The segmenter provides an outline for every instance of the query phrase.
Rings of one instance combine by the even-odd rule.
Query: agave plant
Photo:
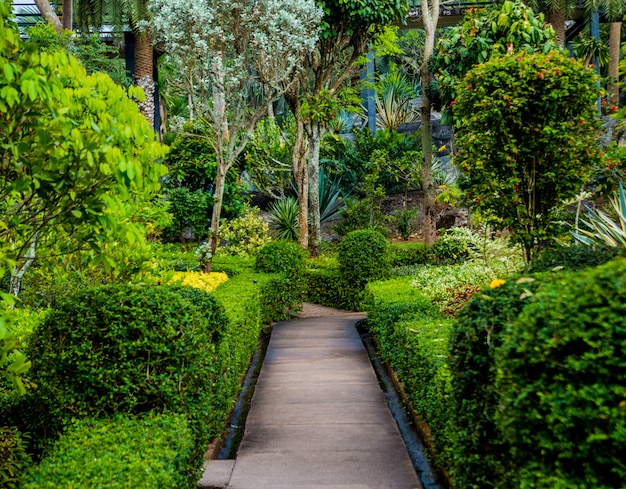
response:
[[[626,248],[626,194],[622,183],[620,181],[618,193],[610,198],[609,202],[612,212],[606,213],[602,211],[588,208],[588,212],[587,216],[581,218],[581,223],[589,229],[580,229],[571,233],[577,241],[590,246],[598,246],[608,248]]]
[[[345,204],[343,197],[343,192],[341,184],[341,177],[329,178],[324,171],[320,171],[319,178],[319,193],[320,215],[320,222],[323,223],[335,218]]]
[[[376,95],[376,122],[377,128],[396,130],[400,124],[419,120],[419,112],[412,106],[411,99],[416,98],[417,90],[407,77],[403,74],[397,71],[392,71],[384,76],[380,82],[381,86]]]
[[[268,211],[268,217],[270,233],[273,237],[282,240],[289,240],[296,241],[298,238],[298,202],[296,198],[292,197],[287,197],[274,202]]]

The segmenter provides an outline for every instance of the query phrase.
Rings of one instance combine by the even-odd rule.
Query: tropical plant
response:
[[[609,211],[605,212],[601,210],[588,208],[588,212],[586,216],[581,217],[580,221],[588,229],[579,229],[571,233],[577,241],[589,246],[596,246],[608,248],[626,248],[626,194],[622,182],[620,182],[618,193],[612,196],[609,201]]]
[[[270,233],[277,239],[289,241],[297,241],[298,237],[298,225],[297,221],[298,215],[298,202],[296,198],[292,197],[287,197],[279,200],[272,203],[268,211],[268,217]]]
[[[420,114],[413,105],[413,99],[417,98],[418,87],[414,86],[405,75],[395,69],[381,77],[376,95],[376,127],[382,129],[397,130],[400,124],[414,122],[419,120]]]
[[[577,58],[581,60],[586,65],[591,64],[596,57],[601,67],[608,65],[610,61],[610,56],[609,47],[601,40],[588,35],[581,34],[573,41],[572,46],[574,52]]]
[[[418,229],[417,221],[418,215],[418,208],[414,207],[415,208],[409,208],[397,210],[395,211],[394,216],[397,229],[400,235],[404,240],[408,240],[411,235]]]
[[[595,73],[567,55],[554,51],[547,54],[515,54],[492,60],[472,69],[458,86],[455,112],[458,116],[457,133],[458,146],[462,149],[454,159],[463,173],[459,183],[472,207],[487,216],[489,223],[512,231],[512,241],[524,247],[526,263],[530,263],[543,244],[559,233],[554,224],[559,218],[561,202],[578,194],[590,175],[590,169],[601,160],[598,141],[599,123],[596,111],[598,88]]]

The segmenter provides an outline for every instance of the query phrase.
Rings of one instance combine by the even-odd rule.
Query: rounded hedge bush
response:
[[[37,394],[58,421],[91,416],[104,416],[119,412],[138,413],[149,411],[165,411],[182,412],[200,418],[210,410],[212,384],[216,378],[214,337],[227,321],[223,308],[207,293],[181,286],[163,286],[111,285],[83,291],[54,309],[35,330],[29,347],[28,356],[32,361],[31,378],[38,385]]]
[[[502,346],[496,356],[501,406],[499,413],[499,424],[511,447],[511,452],[519,469],[515,487],[558,488],[623,488],[626,480],[626,318],[626,260],[618,259],[604,265],[582,272],[568,274],[564,279],[543,287],[514,323],[507,327]]]
[[[348,233],[338,245],[338,260],[340,272],[345,279],[357,286],[364,286],[366,282],[387,278],[391,273],[391,263],[389,255],[389,246],[385,238],[380,232],[372,230],[359,230]]]
[[[291,278],[302,278],[305,271],[305,257],[304,252],[297,243],[282,241],[275,241],[267,244],[256,254],[255,271],[266,273],[274,273],[283,274]]]

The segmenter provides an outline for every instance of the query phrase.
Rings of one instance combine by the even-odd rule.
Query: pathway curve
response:
[[[345,313],[330,317],[311,317],[278,323],[274,326],[270,342],[256,386],[246,423],[245,432],[235,461],[212,461],[198,486],[206,488],[249,489],[417,489],[422,487],[412,465],[396,424],[390,413],[374,372],[355,325],[364,315]]]

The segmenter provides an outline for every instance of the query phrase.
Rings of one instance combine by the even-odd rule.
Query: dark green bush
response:
[[[391,273],[391,267],[388,250],[389,246],[385,238],[381,233],[371,230],[357,230],[349,233],[343,238],[338,247],[338,256],[339,270],[344,279],[354,284],[356,288],[362,288],[368,282],[383,279],[389,277]]]
[[[276,273],[283,274],[290,278],[302,278],[305,270],[305,259],[304,252],[296,243],[284,241],[277,241],[268,243],[256,254],[255,271],[266,273]]]
[[[112,419],[100,420],[88,419],[78,422],[58,440],[50,454],[28,472],[21,487],[25,489],[50,489],[88,487],[119,489],[131,488],[136,489],[190,489],[195,488],[199,477],[198,466],[194,459],[194,442],[192,433],[184,416],[169,414],[134,419],[119,415]]]
[[[17,488],[23,474],[32,463],[31,459],[26,450],[25,444],[19,431],[14,427],[4,427],[0,426],[0,487],[4,489],[12,489]]]
[[[515,280],[511,280],[496,289],[487,289],[475,295],[459,313],[450,346],[450,366],[455,406],[454,422],[457,429],[454,451],[455,456],[451,469],[456,486],[474,489],[500,486],[506,473],[511,470],[511,459],[508,445],[503,439],[495,420],[500,396],[496,388],[496,376],[495,353],[501,347],[503,330],[507,324],[514,321],[532,296],[524,291],[533,292],[540,283],[539,279],[517,284]]]
[[[183,412],[192,417],[209,416],[212,397],[211,386],[215,379],[215,348],[212,342],[213,334],[222,330],[227,320],[222,307],[208,294],[178,286],[161,286],[157,287],[122,285],[101,287],[84,291],[53,310],[34,332],[28,353],[33,363],[30,376],[38,386],[37,393],[55,419],[66,422],[70,419],[113,414],[118,412],[139,413],[153,410]]]
[[[591,247],[582,245],[577,245],[573,246],[562,246],[543,250],[530,265],[529,272],[539,272],[548,271],[558,267],[562,267],[569,270],[580,270],[585,268],[597,266],[606,263],[617,256],[617,250],[601,249],[595,249]]]
[[[569,274],[561,280],[543,287],[515,321],[507,327],[504,341],[496,356],[501,407],[498,420],[519,470],[511,479],[515,487],[557,488],[623,488],[626,476],[626,335],[626,260],[618,259],[602,266],[583,272]]]
[[[305,298],[306,302],[323,305],[329,307],[352,311],[357,311],[362,310],[362,302],[364,298],[364,291],[355,287],[352,283],[343,278],[337,269],[323,269],[307,270],[306,277],[306,294]]]
[[[434,259],[433,253],[431,249],[420,243],[413,245],[404,245],[392,244],[390,247],[390,259],[392,267],[399,267],[421,265],[433,263]]]
[[[462,262],[469,258],[471,250],[473,249],[473,243],[468,241],[467,237],[457,233],[451,232],[442,234],[440,240],[433,244],[429,250],[432,255],[435,262],[442,264],[450,264]]]

